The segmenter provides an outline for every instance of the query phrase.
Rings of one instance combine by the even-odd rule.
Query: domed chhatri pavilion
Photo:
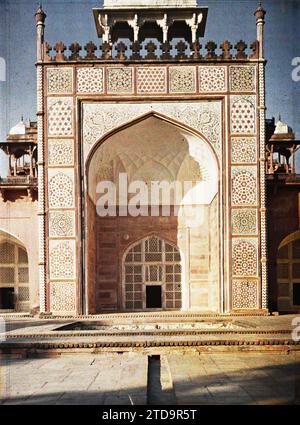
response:
[[[40,6],[35,15],[37,34],[37,124],[21,122],[12,129],[7,139],[0,147],[9,157],[8,174],[0,179],[0,311],[37,311],[59,315],[95,314],[110,311],[121,312],[181,310],[187,312],[265,314],[270,310],[293,311],[300,309],[300,242],[297,179],[294,166],[294,154],[299,145],[288,126],[265,120],[264,10],[260,5],[255,12],[257,36],[252,43],[224,41],[221,45],[204,39],[209,9],[197,5],[196,0],[117,0],[105,0],[103,7],[92,9],[99,43],[88,42],[84,47],[75,41],[67,48],[62,41],[50,46],[44,39],[46,15]],[[154,183],[191,182],[189,192],[174,196],[174,190],[168,200],[169,215],[163,208],[164,194],[149,206],[148,197],[139,200],[139,214],[127,214],[127,208],[139,194],[131,189],[138,183],[146,190],[152,189]],[[100,214],[98,207],[104,193],[98,188],[101,182],[109,182],[119,195],[113,198],[111,209],[115,214]],[[277,221],[282,212],[274,200],[286,197],[291,217]],[[197,205],[189,215],[192,195],[197,195]],[[267,229],[272,229],[272,240],[267,244]]]

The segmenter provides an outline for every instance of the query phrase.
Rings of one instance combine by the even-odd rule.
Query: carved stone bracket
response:
[[[103,43],[109,43],[110,41],[110,27],[108,24],[108,14],[98,15],[98,23],[102,36]]]
[[[190,19],[186,19],[185,21],[187,25],[191,28],[192,36],[192,43],[196,42],[197,40],[197,33],[199,26],[201,23],[203,19],[203,14],[201,13],[198,14],[194,13],[192,18]]]
[[[116,40],[112,40],[113,27],[118,23],[122,23],[126,22],[133,29],[134,37],[132,41],[135,42],[139,40],[139,33],[140,29],[144,23],[152,22],[156,22],[158,26],[162,29],[163,35],[163,43],[170,41],[168,38],[169,28],[173,23],[181,21],[186,23],[190,28],[192,36],[192,42],[197,41],[197,33],[205,34],[206,17],[209,10],[205,7],[181,7],[173,8],[153,7],[148,9],[140,8],[131,9],[127,8],[122,9],[122,13],[120,13],[120,9],[112,7],[113,8],[102,8],[94,9],[94,14],[98,36],[106,43],[118,41]]]
[[[138,22],[138,16],[139,15],[135,14],[133,19],[128,21],[129,26],[133,29],[134,35],[134,42],[138,41],[139,34],[139,30],[140,28]]]
[[[163,19],[159,19],[156,21],[159,27],[160,26],[162,28],[163,34],[163,43],[166,43],[168,40],[168,28],[169,30],[168,21],[168,16],[165,12]]]

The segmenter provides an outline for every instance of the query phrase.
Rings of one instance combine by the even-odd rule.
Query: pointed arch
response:
[[[14,243],[27,250],[26,244],[18,237],[14,234],[11,232],[4,229],[0,228],[0,241],[3,240],[3,241],[5,240],[10,241]]]
[[[125,251],[122,258],[122,299],[123,309],[131,311],[138,310],[156,309],[173,310],[180,310],[183,304],[182,297],[183,270],[182,257],[179,249],[175,244],[164,239],[157,235],[153,234],[132,243]],[[154,287],[157,292],[152,294]]]
[[[286,245],[294,241],[295,240],[300,239],[300,230],[298,230],[294,232],[285,237],[280,243],[278,247],[278,251]]]
[[[219,159],[215,150],[212,144],[204,134],[182,122],[154,110],[151,111],[127,121],[127,122],[116,127],[111,130],[105,134],[99,139],[93,145],[86,158],[85,163],[85,174],[87,175],[90,162],[94,154],[99,147],[101,145],[108,139],[114,135],[147,119],[151,117],[155,117],[161,120],[171,124],[180,129],[184,130],[206,142],[210,149],[215,160],[218,165],[218,169],[220,169],[220,164]]]
[[[29,311],[29,275],[28,252],[24,244],[19,239],[8,232],[0,229],[0,310],[10,310],[22,312]]]
[[[279,245],[277,253],[276,269],[277,279],[277,290],[278,296],[277,301],[278,307],[278,311],[283,312],[294,312],[299,311],[300,305],[300,230],[298,230],[285,237]]]
[[[193,160],[197,162],[203,178],[203,188],[201,185],[201,189],[203,193],[212,191],[212,187],[214,191],[213,197],[218,190],[220,165],[218,157],[213,147],[206,137],[201,133],[175,120],[155,111],[151,111],[124,124],[112,130],[99,139],[93,146],[88,155],[85,164],[85,180],[86,192],[90,197],[90,185],[89,183],[90,169],[93,159],[98,151],[102,146],[107,149],[109,149],[109,145],[107,143],[124,131],[132,129],[133,131],[138,124],[144,123],[152,118],[155,118],[177,130],[186,144],[187,153],[191,158]],[[122,142],[118,145],[122,148]]]
[[[203,311],[219,311],[221,298],[220,267],[221,256],[220,239],[221,194],[219,186],[220,166],[217,154],[209,140],[198,131],[174,119],[152,110],[121,125],[104,134],[92,147],[82,168],[85,179],[84,193],[86,200],[83,226],[86,236],[84,258],[85,279],[84,290],[88,305],[88,311],[93,313],[108,310],[113,306],[114,310],[124,308],[122,282],[124,274],[122,267],[124,248],[128,249],[128,244],[149,237],[149,229],[156,229],[153,234],[166,241],[169,234],[186,265],[182,274],[183,289],[181,302],[184,309],[193,309]],[[201,199],[199,211],[194,219],[187,214],[179,221],[177,217],[162,218],[162,215],[155,217],[149,227],[144,218],[129,217],[105,218],[97,216],[94,199],[90,195],[89,177],[93,182],[97,181],[96,171],[106,162],[102,158],[112,160],[113,154],[122,159],[125,167],[132,152],[138,165],[139,153],[131,149],[129,154],[125,140],[129,140],[135,143],[141,142],[145,151],[165,138],[164,145],[170,157],[164,164],[171,167],[178,162],[178,173],[183,181],[185,171],[181,169],[181,161],[171,155],[183,148],[184,153],[194,161],[193,166],[199,165],[203,193],[211,193],[209,197]],[[153,164],[160,161],[163,147],[161,143],[157,149],[151,151]],[[157,133],[153,135],[147,126],[147,120],[160,120],[158,125],[154,122]],[[148,138],[138,138],[139,131],[143,131]],[[174,146],[168,142],[175,133]],[[126,137],[120,133],[133,129],[133,133],[127,133]],[[124,156],[119,154],[123,142]],[[191,234],[187,235],[188,229],[192,227]],[[209,250],[214,247],[214,256]],[[159,154],[153,157],[153,152]]]

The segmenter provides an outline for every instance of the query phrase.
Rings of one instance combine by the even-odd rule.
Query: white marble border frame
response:
[[[124,128],[136,121],[141,120],[151,114],[160,116],[161,111],[153,105],[161,104],[163,107],[167,104],[173,104],[175,108],[180,110],[180,106],[185,103],[193,103],[199,106],[205,104],[211,107],[214,103],[218,105],[219,134],[218,147],[216,150],[214,145],[205,134],[203,134],[217,158],[219,169],[219,185],[218,189],[219,197],[219,231],[221,247],[220,252],[220,270],[219,274],[220,278],[219,295],[219,313],[223,313],[228,310],[224,304],[224,294],[230,283],[226,277],[229,273],[225,273],[225,264],[223,264],[225,243],[229,238],[224,223],[224,189],[223,162],[225,154],[225,147],[224,134],[226,134],[224,127],[224,110],[226,106],[225,98],[217,98],[208,100],[202,99],[182,100],[176,103],[171,100],[149,100],[148,104],[139,100],[133,101],[125,98],[122,102],[117,102],[113,99],[104,101],[106,102],[87,99],[78,99],[78,108],[80,124],[80,135],[79,133],[81,154],[79,170],[81,174],[79,178],[83,180],[81,198],[82,196],[81,227],[80,232],[86,234],[86,223],[83,218],[86,217],[86,203],[85,199],[87,195],[86,169],[86,165],[94,149],[101,140],[105,141],[115,132]],[[125,106],[131,104],[136,111],[138,104],[147,105],[141,113],[135,112],[133,116],[130,113],[126,115],[121,114],[121,120],[113,118],[113,112],[111,121],[114,126],[110,126],[107,121],[98,116],[99,123],[105,127],[105,131],[99,131],[92,143],[86,143],[84,130],[85,122],[84,104],[101,106],[102,105],[121,105]],[[180,126],[200,137],[201,135],[200,129],[191,124],[189,125],[186,120],[180,119],[180,115],[175,116],[173,115],[161,114],[163,119],[170,120],[171,124]],[[88,314],[87,303],[88,298],[87,287],[85,279],[85,274],[83,271],[81,285],[81,290],[85,300],[83,300],[84,314]],[[84,242],[80,255],[83,270],[85,269],[86,251],[86,242]],[[186,116],[190,119],[191,113]],[[117,112],[117,109],[111,111]]]
[[[41,314],[47,312],[47,281],[46,258],[46,232],[45,209],[45,159],[44,152],[45,148],[44,135],[44,120],[45,116],[44,99],[44,79],[45,81],[44,74],[45,70],[42,65],[37,65],[37,126],[38,132],[37,136],[38,140],[38,189],[38,214],[39,236],[38,246],[39,256],[38,264],[39,272],[39,288],[40,310]]]
[[[261,253],[260,257],[261,259],[261,309],[268,309],[268,287],[267,264],[267,223],[266,219],[267,213],[266,206],[267,208],[266,189],[266,154],[265,149],[266,127],[265,121],[266,119],[265,90],[265,62],[261,62],[259,65],[259,116],[259,127],[260,149],[260,188],[261,206],[260,221],[261,247],[260,245]]]

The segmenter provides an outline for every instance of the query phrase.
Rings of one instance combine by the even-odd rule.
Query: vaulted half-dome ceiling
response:
[[[210,187],[215,194],[217,190],[218,172],[215,158],[210,148],[206,142],[182,129],[155,116],[150,116],[113,135],[99,146],[90,162],[88,177],[88,189],[90,197],[95,202],[97,198],[96,193],[96,188],[100,181],[110,181],[118,185],[120,173],[126,173],[129,184],[134,181],[143,181],[150,187],[151,182],[164,181],[171,183],[177,181],[183,183],[187,181],[192,182],[194,186],[201,182]]]

